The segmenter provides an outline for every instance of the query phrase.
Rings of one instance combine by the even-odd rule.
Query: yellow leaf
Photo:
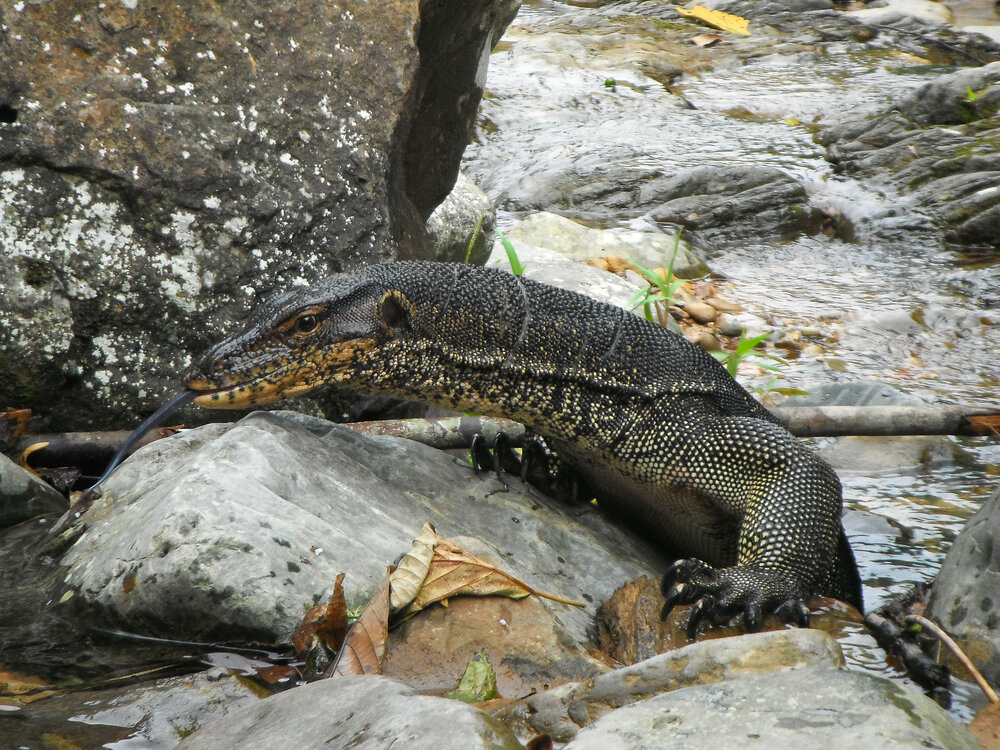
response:
[[[749,23],[747,19],[721,11],[711,10],[703,6],[697,5],[690,9],[676,7],[677,11],[683,16],[696,19],[714,28],[741,35],[749,35]]]

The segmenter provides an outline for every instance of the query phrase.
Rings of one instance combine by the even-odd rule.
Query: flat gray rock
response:
[[[650,750],[655,747],[676,750],[696,750],[745,747],[784,748],[804,746],[850,750],[937,748],[944,750],[978,750],[979,746],[963,727],[953,721],[945,711],[927,697],[890,680],[864,673],[824,668],[815,668],[733,679],[713,684],[682,688],[614,711],[584,730],[565,746],[565,750]]]
[[[246,748],[294,748],[298,750],[383,750],[391,747],[412,750],[517,750],[523,747],[504,725],[484,712],[455,700],[418,695],[412,688],[378,676],[360,676],[325,680],[279,694],[238,711],[192,734],[177,746],[177,750],[242,750]]]

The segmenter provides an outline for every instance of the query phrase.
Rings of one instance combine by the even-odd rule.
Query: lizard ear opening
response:
[[[383,323],[387,329],[392,330],[408,326],[411,308],[410,303],[403,294],[397,291],[389,291],[383,297],[380,304],[380,315]]]

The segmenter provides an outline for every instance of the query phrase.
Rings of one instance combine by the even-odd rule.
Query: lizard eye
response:
[[[319,326],[319,320],[315,315],[309,314],[300,315],[294,322],[293,327],[295,333],[302,334],[309,334],[315,332]]]

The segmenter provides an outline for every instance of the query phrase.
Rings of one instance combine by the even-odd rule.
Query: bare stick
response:
[[[958,645],[942,628],[932,621],[922,616],[916,615],[907,615],[904,620],[907,624],[915,622],[930,632],[949,648],[955,656],[968,671],[985,694],[991,703],[1000,703],[1000,698]]]

